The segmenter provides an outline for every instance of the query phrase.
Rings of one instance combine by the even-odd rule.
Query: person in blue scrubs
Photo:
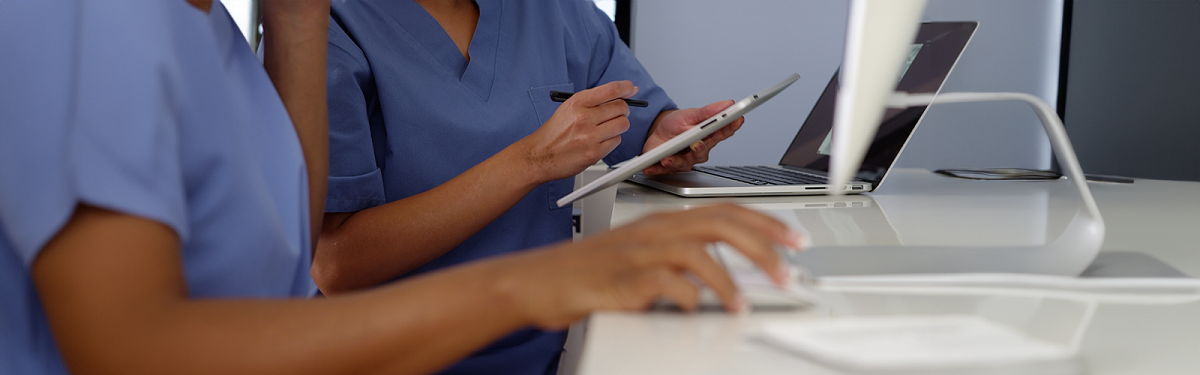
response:
[[[52,2],[6,1],[0,4],[0,68],[0,215],[0,270],[2,374],[66,373],[33,282],[31,265],[77,215],[107,215],[113,211],[151,221],[177,238],[180,265],[187,298],[278,298],[310,296],[316,290],[309,273],[310,243],[306,173],[301,146],[284,107],[259,63],[220,4],[207,16],[182,1],[142,2]],[[99,262],[97,271],[129,270],[109,262]],[[121,288],[122,284],[94,280],[106,288]]]
[[[271,47],[262,64],[254,57],[219,1],[74,1],[0,0],[0,151],[0,374],[361,373],[431,373],[521,327],[561,328],[597,309],[639,310],[659,298],[673,299],[686,309],[696,306],[691,274],[705,280],[729,306],[738,306],[733,284],[704,254],[705,243],[732,242],[767,269],[780,265],[770,244],[797,242],[782,224],[747,210],[729,206],[655,216],[589,240],[456,267],[344,297],[310,299],[311,213],[321,214],[324,185],[326,23],[328,3],[262,0],[262,15]]]
[[[730,100],[680,111],[619,38],[613,22],[589,0],[550,1],[528,0],[411,0],[389,1],[334,1],[329,34],[330,177],[324,230],[314,260],[314,278],[326,295],[355,290],[457,264],[571,239],[572,231],[571,207],[557,208],[555,201],[573,191],[573,176],[602,158],[611,166],[644,152],[732,104]],[[566,333],[530,330],[516,333],[445,372],[456,374],[487,373],[524,374],[554,373]],[[670,157],[644,172],[654,174],[688,170],[695,163],[705,161],[711,147],[734,133],[741,121],[695,145],[688,153]],[[550,91],[581,92],[562,104],[551,101]],[[617,98],[632,98],[649,101],[649,108],[630,108]]]

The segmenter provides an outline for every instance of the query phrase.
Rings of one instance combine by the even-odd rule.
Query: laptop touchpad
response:
[[[692,188],[701,187],[705,188],[720,187],[738,187],[751,186],[748,184],[699,172],[691,171],[666,175],[648,176],[639,174],[639,176],[646,179],[681,188]]]

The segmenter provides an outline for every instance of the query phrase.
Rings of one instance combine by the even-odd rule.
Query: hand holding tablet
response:
[[[761,91],[744,98],[723,111],[701,122],[696,126],[684,132],[653,149],[618,165],[608,173],[558,200],[556,204],[560,207],[617,183],[627,178],[649,166],[687,147],[729,124],[773,97],[799,79],[799,74],[793,74],[784,80]]]

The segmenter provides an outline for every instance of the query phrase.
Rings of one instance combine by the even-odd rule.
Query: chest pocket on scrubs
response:
[[[562,103],[553,102],[550,97],[550,91],[574,92],[574,85],[571,83],[537,87],[529,89],[529,95],[540,124],[545,124],[555,112]],[[573,191],[574,187],[574,177],[547,182],[546,184],[548,193],[548,205],[550,209],[560,209],[555,202]],[[569,205],[561,208],[571,208]]]

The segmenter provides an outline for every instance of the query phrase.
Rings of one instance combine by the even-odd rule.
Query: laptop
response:
[[[817,195],[829,193],[834,187],[828,184],[831,141],[835,105],[839,84],[839,74],[835,73],[778,164],[773,166],[695,166],[692,171],[659,176],[648,176],[638,173],[628,179],[633,182],[685,197],[775,195]],[[921,24],[914,42],[909,48],[896,90],[912,93],[938,93],[977,29],[977,22],[931,22]],[[924,115],[926,105],[904,109],[887,109],[854,181],[839,187],[846,193],[864,193],[878,188]]]

